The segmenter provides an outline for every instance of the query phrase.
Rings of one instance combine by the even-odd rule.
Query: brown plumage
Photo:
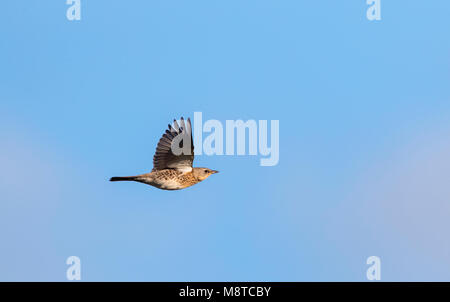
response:
[[[151,185],[160,189],[169,190],[179,190],[191,186],[208,178],[209,176],[218,172],[207,168],[192,167],[194,156],[194,146],[193,142],[191,122],[189,117],[186,124],[182,116],[180,120],[180,126],[175,119],[172,127],[169,123],[168,128],[158,142],[155,154],[153,158],[153,170],[149,173],[135,176],[119,177],[112,177],[109,181],[135,181]]]

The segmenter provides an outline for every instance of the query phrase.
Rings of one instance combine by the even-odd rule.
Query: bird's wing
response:
[[[153,171],[165,169],[176,169],[185,172],[191,171],[194,158],[194,148],[192,134],[191,122],[188,117],[186,124],[182,116],[180,120],[180,127],[175,119],[172,127],[169,123],[168,128],[159,140],[153,160]]]

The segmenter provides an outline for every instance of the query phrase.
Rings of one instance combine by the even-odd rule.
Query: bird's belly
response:
[[[148,183],[148,184],[163,190],[177,190],[181,189],[185,187],[180,184],[178,180],[174,179],[169,179],[171,180],[154,180]]]

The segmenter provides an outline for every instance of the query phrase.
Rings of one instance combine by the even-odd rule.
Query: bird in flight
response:
[[[192,167],[194,158],[194,149],[191,122],[188,117],[186,124],[182,116],[180,120],[180,126],[175,119],[172,127],[169,123],[168,128],[159,140],[153,159],[153,170],[149,173],[135,176],[117,177],[112,177],[109,181],[134,181],[143,183],[165,190],[177,190],[189,187],[204,180],[213,174],[219,172],[208,168]]]

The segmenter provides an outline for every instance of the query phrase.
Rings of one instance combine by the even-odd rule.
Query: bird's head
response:
[[[213,174],[218,173],[218,171],[209,169],[210,168],[195,167],[197,168],[193,168],[193,173],[194,177],[200,181],[202,181],[209,177],[209,176]]]

